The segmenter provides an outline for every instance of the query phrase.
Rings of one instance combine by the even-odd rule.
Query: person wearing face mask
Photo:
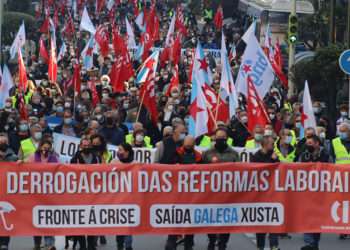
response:
[[[289,163],[294,162],[296,149],[294,144],[292,144],[293,140],[293,136],[289,129],[282,129],[280,132],[280,136],[278,140],[275,143],[274,152],[277,156],[279,161]]]
[[[250,134],[247,128],[248,117],[246,111],[239,111],[238,114],[238,118],[233,120],[230,125],[229,132],[229,137],[233,139],[233,145],[239,147],[244,147],[247,139],[249,138]]]
[[[72,158],[71,160],[71,164],[98,164],[102,163],[100,157],[96,154],[92,148],[91,144],[91,140],[86,137],[83,137],[80,142],[79,149],[76,153]],[[75,236],[78,242],[79,242],[80,248],[82,250],[95,250],[97,249],[97,245],[98,237],[96,236]]]
[[[58,163],[59,161],[57,155],[53,152],[52,147],[52,143],[50,140],[44,139],[39,143],[39,145],[37,149],[34,154],[30,155],[26,162],[33,163]],[[44,236],[44,240],[46,249],[49,249],[55,246],[55,237],[51,236]],[[40,250],[41,248],[42,236],[34,236],[34,249],[36,250]]]
[[[150,137],[145,135],[145,131],[142,123],[138,122],[135,122],[133,125],[133,129],[134,133],[130,133],[125,136],[125,142],[131,145],[133,145],[136,143],[134,142],[136,138],[135,135],[135,131],[143,131],[143,142],[142,142],[145,146],[145,147],[149,148],[153,148],[153,146],[151,143],[151,139]],[[139,143],[140,145],[140,142]]]
[[[121,164],[119,163],[125,164],[132,163],[134,160],[134,152],[131,145],[127,143],[123,143],[118,146],[118,150],[117,155],[118,159],[113,160],[112,163],[114,163]],[[120,250],[132,250],[132,236],[128,235],[129,236],[118,235],[117,237],[116,235],[117,249]]]
[[[17,154],[19,150],[21,145],[20,142],[30,137],[29,126],[27,121],[25,120],[20,120],[16,128],[17,129],[12,130],[7,132],[10,147],[13,149],[16,154]]]
[[[334,160],[336,164],[350,164],[350,124],[345,122],[345,123],[340,124],[338,130],[338,137],[332,140],[331,151],[331,156]]]
[[[36,152],[37,149],[42,138],[42,129],[40,125],[38,124],[33,124],[30,128],[30,137],[27,139],[21,141],[20,144],[21,145],[19,150],[18,157],[19,155],[19,160],[24,161],[26,161],[30,155],[31,155]]]
[[[227,142],[228,136],[227,129],[223,128],[218,128],[215,132],[215,143],[213,147],[206,151],[202,155],[202,162],[206,164],[224,162],[239,162],[239,157],[238,153],[228,146]],[[227,244],[230,238],[230,234],[208,234],[209,241],[207,250],[214,250],[218,240],[218,250],[227,250]]]
[[[316,135],[316,132],[314,128],[310,127],[309,127],[305,129],[304,136],[297,144],[296,147],[296,153],[295,159],[298,159],[300,155],[304,152],[306,148],[305,147],[306,141],[307,139],[312,137],[312,136]]]
[[[196,140],[196,144],[201,147],[207,148],[211,147],[212,143],[211,137],[207,135],[201,135],[203,136],[199,136]],[[218,121],[217,124],[218,129],[220,127],[227,129],[225,128],[227,128],[225,123],[221,121]],[[227,143],[229,146],[233,146],[233,142],[232,138],[229,137],[227,141]]]
[[[337,129],[339,129],[339,125],[345,122],[349,122],[348,107],[346,104],[341,104],[339,110],[340,108],[340,116],[336,123],[337,127]]]
[[[277,117],[276,113],[276,109],[272,106],[270,106],[270,108],[269,106],[267,110],[269,117],[269,118],[273,127],[273,130],[277,133],[275,134],[279,134],[283,124],[282,123]]]
[[[245,148],[248,149],[256,149],[261,147],[261,143],[264,135],[264,128],[260,125],[259,124],[255,126],[253,133],[253,139],[247,140],[246,145],[245,143]]]
[[[107,146],[107,144],[105,138],[101,135],[97,134],[90,137],[93,152],[101,159],[101,163],[107,164],[111,162],[113,157],[112,158],[112,154],[108,151]]]
[[[277,153],[274,152],[274,140],[272,136],[264,136],[261,142],[261,149],[260,149],[252,156],[251,161],[252,162],[265,163],[274,163],[279,162],[279,158]],[[258,233],[256,234],[257,246],[258,250],[264,250],[265,248],[265,242],[267,233]],[[273,250],[278,250],[278,244],[279,246],[278,238],[279,234],[270,233],[269,236],[270,249]],[[286,130],[285,133],[289,132],[290,131]],[[282,136],[280,140],[283,140]],[[283,130],[280,132],[283,133]]]
[[[107,111],[105,114],[105,123],[102,127],[99,132],[106,140],[107,144],[120,145],[123,141],[124,143],[125,134],[123,130],[116,125],[116,119],[112,111]]]
[[[42,105],[41,100],[42,99],[40,94],[38,93],[34,93],[32,96],[31,101],[31,105],[33,110],[37,110],[37,113],[42,114],[44,113],[45,109],[46,108]]]
[[[76,137],[79,133],[78,129],[75,127],[73,118],[72,113],[69,109],[66,109],[64,112],[63,118],[63,122],[59,125],[54,128],[54,132],[57,133],[64,134],[64,135]]]
[[[330,162],[330,157],[328,153],[321,147],[321,143],[320,138],[315,135],[311,135],[313,136],[308,137],[305,142],[305,148],[306,150],[299,156],[298,161],[299,162]],[[307,232],[309,233],[304,233],[304,240],[305,246],[302,247],[301,250],[308,250],[319,249],[319,244],[321,236],[321,234],[317,232]]]
[[[131,145],[134,147],[143,148],[152,148],[152,146],[151,144],[147,144],[145,140],[145,131],[142,129],[141,129],[133,132],[133,137],[134,139]]]

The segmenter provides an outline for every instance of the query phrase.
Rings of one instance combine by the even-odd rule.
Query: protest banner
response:
[[[54,151],[59,155],[60,162],[65,163],[70,163],[71,159],[78,150],[79,148],[80,138],[68,136],[61,134],[55,133],[53,134],[54,140]],[[143,163],[154,163],[155,153],[155,149],[143,148],[134,148],[134,157],[136,162]],[[113,159],[117,159],[117,155],[118,147],[111,145],[107,145],[108,150],[111,152]]]
[[[236,163],[185,165],[134,164],[84,165],[0,163],[0,235],[66,235],[69,228],[69,235],[98,235],[169,234],[225,233],[262,232],[280,233],[287,232],[309,232],[350,233],[349,220],[349,197],[350,165],[343,165],[314,163],[300,164],[270,164]]]

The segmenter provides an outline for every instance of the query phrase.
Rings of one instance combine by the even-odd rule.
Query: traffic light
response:
[[[298,38],[298,19],[296,15],[290,15],[289,18],[288,36],[288,39],[291,44],[295,44],[297,42]]]

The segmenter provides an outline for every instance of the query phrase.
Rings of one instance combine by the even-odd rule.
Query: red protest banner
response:
[[[0,163],[0,235],[63,235],[68,233],[72,235],[85,235],[176,234],[254,232],[317,232],[350,233],[349,226],[350,201],[349,194],[349,174],[350,166],[329,164],[257,164],[235,163],[203,165],[160,165],[154,164],[106,165],[15,164],[9,163]]]

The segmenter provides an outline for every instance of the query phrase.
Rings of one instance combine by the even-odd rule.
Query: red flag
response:
[[[186,24],[185,26],[183,11],[181,7],[179,6],[178,5],[176,12],[176,16],[177,14],[176,18],[175,27],[180,30],[181,33],[185,36],[186,36],[188,32],[187,31]]]
[[[44,33],[48,33],[49,31],[49,24],[50,26],[49,22],[49,18],[47,16],[44,21],[39,30],[39,32]]]
[[[172,47],[171,59],[174,64],[174,65],[178,65],[179,61],[180,61],[181,53],[181,35],[178,35],[174,42],[173,46]]]
[[[153,72],[150,72],[146,80],[143,84],[140,89],[140,96],[142,96],[142,102],[143,106],[147,109],[150,115],[153,124],[157,124],[158,120],[158,112],[156,100],[155,89],[155,85],[153,76]]]
[[[172,89],[177,88],[179,89],[179,78],[178,65],[175,65],[174,73],[171,79],[169,86],[167,90],[166,95],[167,96],[169,97],[171,94]]]
[[[275,62],[271,62],[272,67],[277,77],[278,77],[282,84],[285,88],[288,88],[288,79],[286,75],[284,73],[280,67],[279,68]]]
[[[117,56],[122,54],[122,49],[124,42],[123,38],[121,37],[117,28],[115,27],[113,27],[113,32],[112,30],[113,38],[113,46],[115,53],[116,57]]]
[[[25,93],[27,88],[27,75],[26,70],[22,56],[21,50],[19,48],[18,53],[18,61],[19,73],[19,77],[18,88],[20,93]]]
[[[74,65],[74,71],[72,81],[73,87],[74,85],[75,92],[80,93],[81,89],[81,85],[80,68],[80,63],[79,65],[78,63]]]
[[[283,65],[282,54],[279,42],[279,39],[277,39],[277,41],[274,47],[274,59],[276,66],[280,68],[282,71]]]
[[[53,19],[54,25],[56,27],[58,27],[59,23],[58,10],[59,9],[55,8]]]
[[[248,130],[252,133],[256,125],[260,125],[264,127],[268,124],[270,123],[268,116],[265,109],[264,105],[257,92],[253,82],[252,81],[250,77],[248,77],[247,80],[247,103],[248,125]]]
[[[48,75],[49,81],[53,82],[51,83],[56,83],[57,81],[57,63],[56,50],[53,39],[51,39],[51,49],[49,62],[48,71]]]
[[[170,47],[165,47],[161,52],[160,54],[159,61],[161,67],[165,67],[166,63],[164,62],[169,61],[170,57],[171,49]]]
[[[73,20],[71,15],[69,11],[68,14],[69,12],[68,19],[66,21],[65,26],[64,24],[63,34],[70,38],[72,37],[75,32],[75,29]]]
[[[88,86],[92,93],[92,101],[93,107],[97,107],[96,106],[100,101],[100,97],[99,99],[98,93],[96,89],[96,86],[94,81],[89,81],[88,84]]]
[[[96,31],[95,38],[100,47],[100,51],[103,57],[104,57],[108,56],[109,52],[109,35],[107,27],[103,25],[99,25]]]
[[[28,120],[28,114],[25,103],[24,99],[23,94],[19,94],[18,97],[18,106],[20,117],[23,120]]]
[[[214,23],[217,30],[221,30],[223,25],[223,10],[221,6],[219,6],[215,15],[214,19]]]
[[[43,40],[44,39],[40,38],[39,43],[39,53],[40,57],[44,59],[46,63],[49,61],[49,56]]]
[[[111,80],[111,84],[113,88],[113,92],[116,93],[121,93],[125,92],[125,87],[124,82],[121,81],[120,79],[121,79],[122,63],[122,58],[123,57],[119,56],[116,61],[113,65],[111,71],[109,75]]]
[[[105,0],[96,0],[96,11],[98,15],[100,12],[101,12],[105,5]]]

